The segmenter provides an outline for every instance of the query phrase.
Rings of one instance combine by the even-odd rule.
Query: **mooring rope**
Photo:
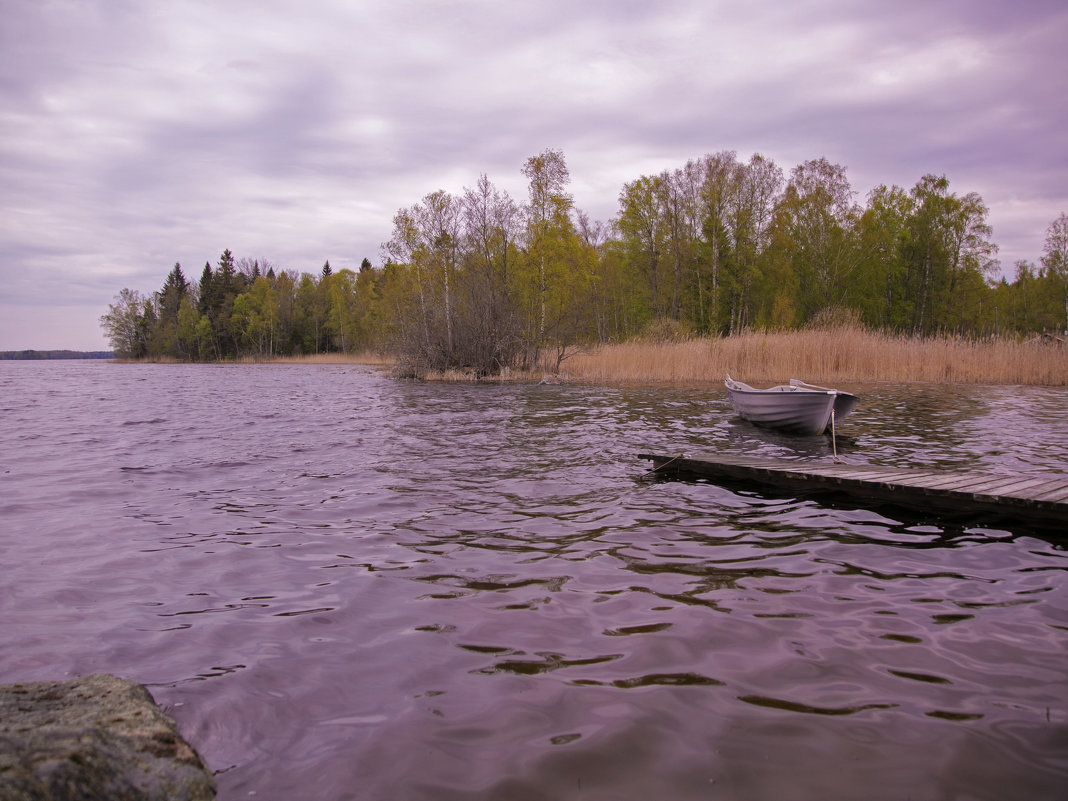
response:
[[[658,473],[677,460],[684,458],[685,454],[680,454],[672,458],[660,465],[655,467],[638,477],[638,480],[644,480],[654,474]]]

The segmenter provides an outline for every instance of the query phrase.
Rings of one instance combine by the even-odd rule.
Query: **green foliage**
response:
[[[147,296],[124,288],[100,320],[117,357],[211,360],[373,350],[392,352],[413,376],[431,370],[464,370],[487,376],[512,367],[534,367],[544,355],[557,364],[583,344],[624,340],[641,334],[658,339],[731,333],[753,327],[784,329],[840,323],[909,334],[1020,335],[1044,331],[1068,331],[1068,218],[1063,213],[1050,226],[1040,264],[1018,263],[1013,280],[990,281],[997,265],[986,203],[975,193],[955,194],[945,176],[925,175],[911,188],[879,186],[859,206],[844,167],[820,158],[801,163],[786,176],[774,162],[758,153],[743,163],[732,150],[711,154],[652,176],[640,176],[621,187],[618,216],[607,224],[589,221],[566,190],[571,177],[562,152],[547,150],[527,160],[521,171],[528,181],[527,203],[519,204],[484,176],[457,196],[439,189],[396,213],[381,268],[362,258],[357,269],[332,269],[328,260],[315,273],[282,270],[223,251],[214,268],[206,262],[198,282],[190,282],[176,262],[159,291]]]
[[[1058,313],[1052,315],[1057,318],[1057,326],[1051,323],[1050,328],[1060,328],[1068,337],[1068,216],[1063,212],[1052,222],[1047,230],[1047,235],[1044,252],[1041,258],[1044,269],[1043,276],[1049,285],[1049,294],[1063,300],[1063,317]]]
[[[148,354],[145,332],[146,310],[152,301],[143,298],[138,291],[123,288],[106,314],[100,318],[100,322],[117,358],[141,358]]]

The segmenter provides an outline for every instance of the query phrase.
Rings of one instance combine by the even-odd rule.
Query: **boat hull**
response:
[[[836,421],[840,421],[850,414],[860,402],[860,398],[857,395],[839,390],[808,384],[797,379],[791,379],[790,386],[805,389],[822,391],[835,393],[834,410]]]
[[[737,415],[754,424],[793,434],[808,435],[818,435],[824,433],[831,423],[833,409],[835,420],[840,420],[850,413],[859,401],[857,396],[831,389],[810,385],[794,380],[790,385],[778,386],[767,389],[756,389],[741,382],[734,381],[728,376],[725,383],[730,401]]]

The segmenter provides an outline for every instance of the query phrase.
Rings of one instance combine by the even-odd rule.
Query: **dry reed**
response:
[[[853,328],[780,332],[751,332],[726,338],[702,339],[663,343],[639,341],[603,346],[576,354],[563,363],[562,374],[567,380],[586,383],[655,383],[701,385],[721,382],[726,373],[741,381],[780,383],[794,377],[817,383],[873,382],[877,381],[1016,384],[1068,386],[1068,347],[1036,340],[1021,342],[1008,339],[971,340],[951,337],[924,339],[889,335]]]

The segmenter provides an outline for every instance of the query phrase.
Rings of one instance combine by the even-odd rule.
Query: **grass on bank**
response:
[[[392,357],[369,351],[352,353],[328,353],[303,356],[277,357],[266,359],[247,358],[242,361],[246,363],[299,364],[313,364],[332,365],[357,364],[379,366],[391,366],[396,362]]]

